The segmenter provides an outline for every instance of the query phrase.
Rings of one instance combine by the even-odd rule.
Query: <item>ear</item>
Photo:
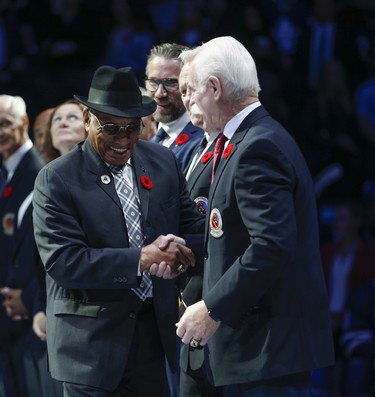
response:
[[[87,108],[83,110],[83,117],[85,129],[87,133],[89,132],[90,118],[89,110]]]
[[[222,96],[222,86],[220,80],[215,76],[209,76],[207,84],[208,89],[212,91],[214,99],[217,100]]]
[[[29,118],[27,114],[25,114],[22,120],[22,124],[23,136],[25,140],[26,141],[29,137],[29,126],[30,128]]]

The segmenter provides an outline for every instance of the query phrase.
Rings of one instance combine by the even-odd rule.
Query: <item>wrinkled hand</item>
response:
[[[197,340],[201,346],[205,345],[209,339],[218,329],[221,323],[220,321],[214,321],[208,314],[208,310],[203,300],[185,308],[185,312],[178,323],[176,325],[177,328],[176,333],[181,339],[182,343],[189,344],[193,338]]]
[[[185,240],[172,234],[169,234],[165,236],[160,236],[151,244],[142,248],[140,259],[140,270],[143,271],[148,270],[153,275],[167,279],[176,277],[180,274],[177,270],[178,267],[182,265],[185,271],[190,266],[195,266],[195,257],[190,248],[186,247]]]
[[[4,300],[2,304],[5,308],[7,315],[13,319],[11,320],[16,320],[16,321],[28,318],[28,311],[23,302],[21,297],[22,289],[12,289],[8,287],[4,287],[0,289],[0,293],[4,296]]]
[[[33,323],[32,327],[34,332],[42,341],[46,341],[46,315],[43,311],[39,311],[41,312],[36,313],[33,318]]]

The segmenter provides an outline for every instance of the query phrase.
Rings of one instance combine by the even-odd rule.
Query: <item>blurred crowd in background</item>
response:
[[[26,102],[31,121],[44,109],[52,107],[78,93],[86,92],[93,72],[99,65],[130,66],[135,70],[142,86],[147,55],[153,45],[164,42],[176,42],[193,47],[216,36],[233,35],[246,46],[256,61],[262,90],[260,99],[270,113],[292,132],[303,150],[313,175],[317,180],[317,194],[324,203],[335,201],[343,195],[360,196],[374,194],[375,162],[375,38],[375,2],[367,0],[90,0],[0,0],[0,86],[3,93],[22,96]],[[324,219],[330,219],[330,209],[322,211]]]
[[[230,35],[242,42],[255,59],[261,87],[260,100],[269,112],[292,133],[304,153],[315,182],[321,229],[322,257],[326,273],[335,330],[335,320],[341,326],[344,305],[337,302],[331,280],[336,280],[334,257],[347,257],[355,273],[357,268],[375,267],[373,262],[375,242],[375,0],[16,0],[0,0],[0,93],[24,97],[32,126],[38,114],[71,98],[75,94],[87,94],[91,77],[98,66],[107,64],[116,67],[131,66],[137,74],[140,86],[144,85],[145,68],[147,56],[154,45],[165,42],[174,42],[194,47],[214,37]],[[372,281],[359,269],[357,279],[348,284],[348,291]],[[358,247],[358,241],[365,244],[357,266],[353,261],[353,247]]]

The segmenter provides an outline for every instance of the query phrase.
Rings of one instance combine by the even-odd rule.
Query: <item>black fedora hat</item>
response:
[[[88,98],[76,95],[74,95],[74,98],[89,108],[103,113],[121,117],[132,118],[137,118],[146,116],[152,114],[156,109],[156,104],[154,100],[147,96],[142,96],[137,80],[132,68],[128,67],[117,69],[113,67],[104,65],[98,68],[93,77],[90,88]]]

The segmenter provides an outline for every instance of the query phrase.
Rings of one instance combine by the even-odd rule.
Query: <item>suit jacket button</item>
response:
[[[132,312],[129,314],[129,316],[130,318],[135,319],[136,317],[136,313]]]
[[[208,255],[209,254],[205,253],[204,258],[204,260],[207,260],[208,259]]]

